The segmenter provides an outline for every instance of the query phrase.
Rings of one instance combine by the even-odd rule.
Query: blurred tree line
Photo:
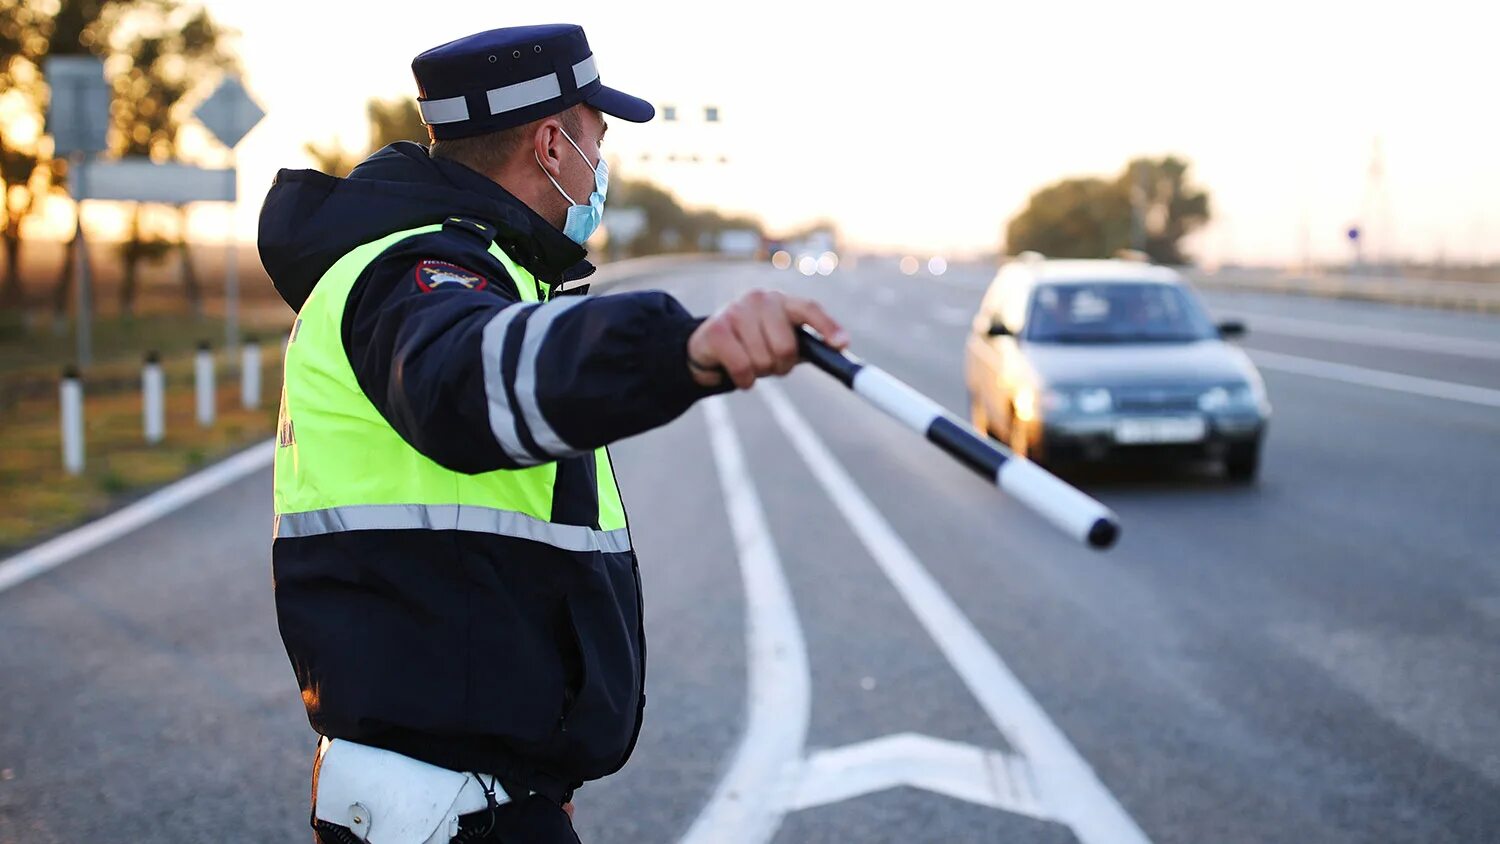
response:
[[[218,25],[201,5],[180,0],[0,0],[0,187],[3,191],[4,218],[0,233],[6,256],[0,287],[0,308],[18,305],[25,296],[20,270],[23,222],[38,211],[42,197],[66,194],[67,160],[53,157],[51,139],[44,134],[44,119],[49,93],[42,71],[48,56],[93,55],[103,59],[113,91],[109,140],[111,155],[148,157],[158,162],[178,158],[192,94],[205,94],[223,73],[238,69],[230,43],[234,33]],[[128,241],[122,246],[125,274],[119,291],[121,312],[128,316],[135,306],[139,263],[177,252],[186,293],[196,312],[201,313],[202,295],[186,251],[186,207],[166,207],[175,224],[167,227],[147,226],[143,203],[133,207]],[[52,296],[54,310],[61,316],[68,307],[74,252],[70,248]]]
[[[1012,254],[1032,250],[1056,258],[1109,258],[1126,249],[1142,250],[1155,263],[1180,264],[1186,261],[1179,241],[1211,219],[1208,194],[1188,182],[1189,163],[1172,155],[1157,159],[1145,158],[1133,159],[1115,179],[1092,177],[1063,179],[1033,193],[1025,209],[1008,223],[1005,248]]]
[[[733,229],[744,229],[762,233],[760,221],[744,216],[725,215],[711,209],[688,209],[669,191],[653,182],[622,176],[618,165],[613,165],[607,206],[611,211],[636,207],[644,213],[645,225],[642,231],[627,244],[615,243],[607,247],[612,258],[712,249],[720,232]],[[322,172],[341,177],[347,176],[364,158],[391,143],[404,140],[428,144],[428,132],[420,117],[415,100],[408,96],[389,99],[371,99],[366,104],[369,138],[365,152],[350,150],[338,140],[305,143],[304,151]]]

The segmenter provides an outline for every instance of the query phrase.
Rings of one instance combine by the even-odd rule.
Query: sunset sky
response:
[[[1500,132],[1494,115],[1496,6],[1476,3],[1192,2],[1050,2],[865,4],[775,0],[746,3],[662,2],[480,3],[439,0],[402,4],[268,0],[209,0],[208,7],[223,23],[238,29],[247,82],[270,115],[241,145],[240,232],[252,238],[256,208],[277,167],[310,167],[302,142],[334,138],[363,147],[365,99],[415,94],[409,60],[426,48],[481,29],[565,20],[585,25],[605,83],[677,108],[690,122],[614,127],[605,148],[624,174],[656,178],[691,203],[755,212],[774,229],[825,216],[836,220],[848,242],[866,246],[957,254],[995,249],[1006,221],[1036,188],[1067,175],[1115,173],[1131,155],[1177,153],[1191,159],[1198,180],[1211,191],[1216,220],[1195,244],[1209,261],[1295,261],[1308,249],[1321,260],[1343,258],[1345,226],[1364,215],[1380,249],[1419,258],[1500,260]],[[728,156],[727,164],[641,164],[642,153]],[[1383,154],[1385,200],[1370,201],[1370,165],[1377,137]],[[723,123],[706,127],[697,120],[705,103],[721,107]]]

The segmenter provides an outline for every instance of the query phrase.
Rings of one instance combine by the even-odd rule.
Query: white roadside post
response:
[[[206,340],[199,344],[195,359],[196,418],[199,425],[205,428],[212,427],[215,415],[215,369],[213,353],[210,345]]]
[[[83,385],[79,371],[76,367],[70,366],[65,369],[60,383],[61,425],[61,438],[63,463],[66,473],[75,476],[81,474],[84,468]]]
[[[142,376],[142,415],[144,438],[147,444],[155,445],[163,441],[165,430],[164,385],[164,376],[158,353],[153,350],[146,353]]]
[[[261,398],[261,353],[258,339],[246,336],[241,348],[241,395],[242,407],[247,410],[259,409]]]

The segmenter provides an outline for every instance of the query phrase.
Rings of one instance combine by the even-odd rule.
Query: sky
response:
[[[1341,260],[1350,254],[1344,231],[1361,221],[1376,257],[1500,261],[1500,120],[1495,120],[1497,6],[1483,3],[1207,2],[924,2],[891,4],[773,0],[749,3],[659,2],[480,3],[433,0],[407,4],[265,0],[210,0],[205,4],[220,21],[237,30],[246,83],[269,115],[240,145],[239,233],[251,239],[259,203],[277,168],[312,166],[300,149],[305,141],[337,139],[363,148],[366,98],[415,95],[409,60],[424,49],[483,29],[563,20],[584,25],[604,83],[678,109],[686,120],[637,126],[614,120],[605,149],[621,174],[654,178],[694,205],[755,213],[774,230],[823,217],[835,220],[846,243],[869,248],[960,255],[993,251],[1032,191],[1061,177],[1116,174],[1131,156],[1176,154],[1190,159],[1195,180],[1210,191],[1215,220],[1190,245],[1207,263]],[[668,154],[699,155],[705,164],[668,164]],[[704,105],[720,108],[720,124],[701,122]],[[1382,177],[1369,176],[1377,144]]]

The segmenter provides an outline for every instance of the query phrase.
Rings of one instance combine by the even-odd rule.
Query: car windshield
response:
[[[1188,342],[1216,337],[1212,324],[1197,303],[1180,286],[1159,283],[1077,282],[1050,284],[1038,287],[1033,298],[1024,333],[1025,339],[1036,342],[1075,343]]]

